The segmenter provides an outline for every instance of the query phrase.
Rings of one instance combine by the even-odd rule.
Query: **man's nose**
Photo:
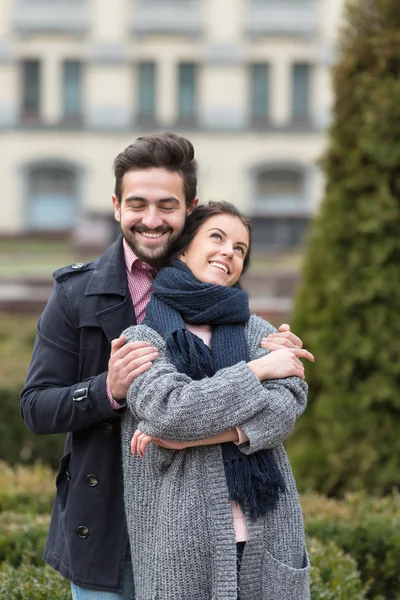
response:
[[[144,225],[149,229],[155,229],[162,225],[163,221],[160,215],[157,210],[152,208],[148,208],[142,218],[142,224]]]

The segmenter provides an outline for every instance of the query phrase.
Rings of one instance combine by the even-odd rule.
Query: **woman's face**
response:
[[[249,233],[239,218],[226,214],[219,214],[211,217],[201,225],[189,246],[179,258],[184,262],[200,282],[226,286],[233,286],[238,280],[242,272],[244,260],[249,248]]]

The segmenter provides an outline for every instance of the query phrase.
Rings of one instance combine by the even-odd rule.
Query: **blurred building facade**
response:
[[[323,180],[316,163],[323,150],[332,101],[330,73],[342,10],[341,0],[1,0],[0,25],[0,172],[3,196],[0,235],[71,231],[80,241],[107,243],[111,225],[113,182],[112,162],[115,156],[138,136],[169,129],[189,138],[194,143],[199,164],[199,193],[201,201],[230,200],[254,219],[255,243],[267,247],[289,247],[298,244],[323,193]]]

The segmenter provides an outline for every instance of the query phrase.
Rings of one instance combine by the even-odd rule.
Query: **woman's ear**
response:
[[[183,262],[186,263],[186,259],[185,252],[182,252],[179,256],[178,258]]]

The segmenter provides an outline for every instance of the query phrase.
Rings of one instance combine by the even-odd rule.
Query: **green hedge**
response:
[[[4,564],[0,566],[0,598],[10,600],[71,600],[71,594],[70,583],[50,567],[46,565],[39,567],[25,561],[18,569],[9,564]]]
[[[50,520],[48,515],[42,515],[22,514],[10,512],[4,512],[0,514],[0,563],[6,562],[14,567],[18,567],[24,562],[28,562],[38,566],[43,566],[42,557]]]
[[[308,549],[312,566],[312,600],[398,600],[400,595],[400,494],[394,493],[389,496],[379,499],[370,498],[363,494],[348,495],[344,500],[331,499],[315,494],[301,496],[306,525]],[[53,584],[52,577],[59,582],[58,576],[49,568],[42,574],[44,566],[41,558],[48,529],[50,508],[55,491],[54,473],[50,468],[43,466],[11,468],[0,461],[0,564],[6,575],[0,574],[1,584],[16,581],[15,590],[2,594],[0,586],[0,598],[51,598],[59,596],[37,596],[36,584],[38,567],[44,590]],[[32,592],[26,593],[27,585],[32,585]]]
[[[62,457],[65,435],[50,435],[38,436],[29,431],[22,420],[20,412],[20,395],[26,377],[35,338],[36,317],[30,317],[21,315],[17,317],[0,314],[0,392],[2,416],[0,423],[0,459],[5,460],[11,464],[23,463],[32,464],[39,460],[45,462],[54,468],[58,468],[58,459]]]
[[[55,473],[51,468],[45,465],[38,463],[31,467],[23,466],[19,465],[12,467],[0,459],[0,513],[4,511],[9,511],[25,513],[32,512],[42,514],[46,514],[50,513],[54,499],[55,489]]]
[[[389,599],[394,600],[400,599],[400,496],[398,492],[381,499],[370,498],[363,494],[348,495],[343,501],[331,500],[315,495],[304,497],[303,504],[305,515],[307,533],[325,543],[329,539],[355,559],[363,581],[369,584],[369,591],[367,597],[373,600]]]
[[[309,538],[307,542],[307,546],[311,562],[311,600],[364,600],[367,596],[368,584],[362,583],[358,569],[356,560],[349,554],[345,554],[335,543],[331,542],[325,545],[320,541],[314,538]]]
[[[17,555],[13,547],[6,563],[0,564],[0,598],[6,598],[10,600],[28,600],[57,598],[70,600],[70,584],[51,568],[42,563],[38,567],[36,554],[32,553],[32,537],[30,536],[24,541],[20,540]],[[327,546],[315,539],[308,539],[308,550],[312,561],[311,578],[311,600],[364,600],[366,587],[361,582],[356,562],[351,556],[347,555],[331,541]],[[20,549],[26,543],[25,555],[22,561]],[[0,541],[0,563],[3,558],[2,553],[1,538]],[[37,531],[41,530],[40,526]]]

